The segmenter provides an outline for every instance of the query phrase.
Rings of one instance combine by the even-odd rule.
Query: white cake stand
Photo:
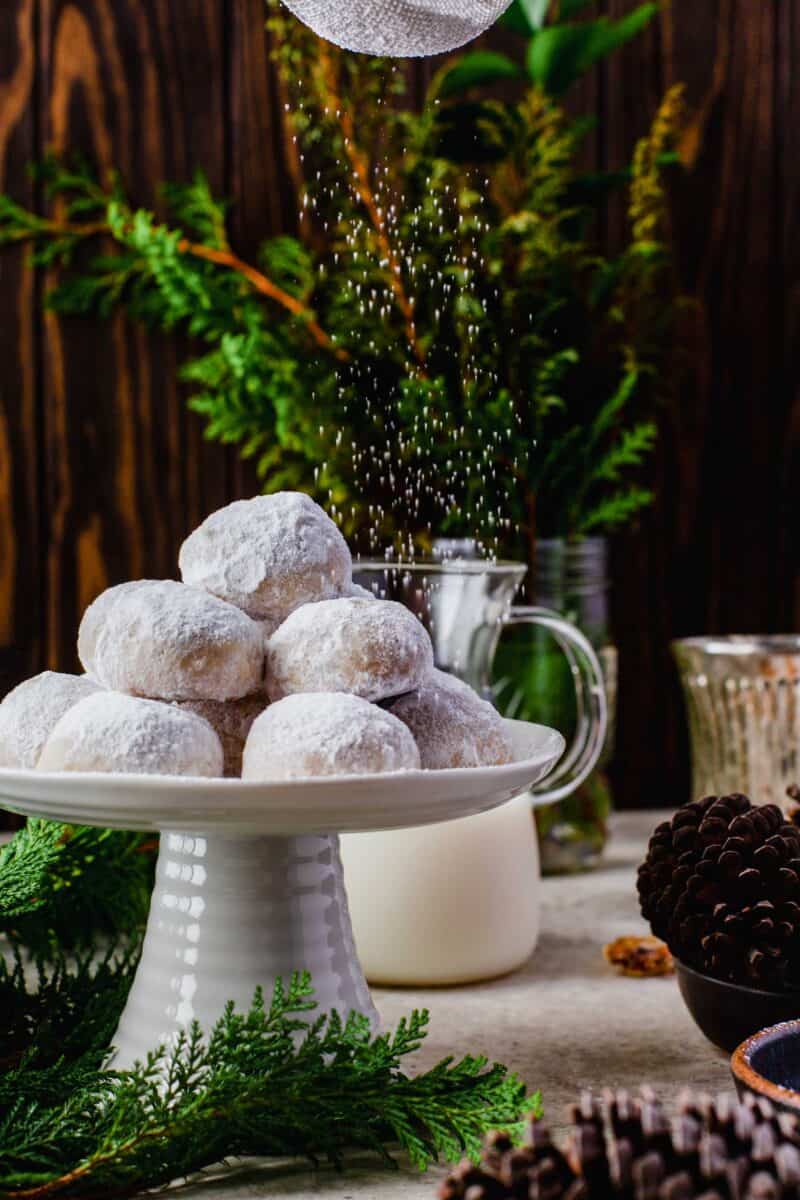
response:
[[[169,1044],[194,1018],[209,1029],[229,1000],[246,1009],[258,984],[269,994],[276,978],[304,968],[312,973],[320,1010],[360,1011],[377,1026],[377,1017],[355,950],[339,853],[338,834],[417,826],[477,814],[505,803],[545,777],[564,752],[564,739],[555,731],[529,723],[508,721],[516,760],[506,766],[329,778],[268,784],[234,780],[0,770],[0,797],[4,806],[17,813],[77,824],[161,833],[155,885],[140,964],[116,1036],[115,1068],[125,1069],[160,1043]]]

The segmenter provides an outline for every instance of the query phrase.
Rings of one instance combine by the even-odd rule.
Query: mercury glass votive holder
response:
[[[737,635],[722,637],[696,637],[674,641],[672,648],[679,669],[687,706],[692,755],[693,799],[742,791],[756,803],[776,803],[786,808],[788,787],[800,781],[800,635],[748,636]]]

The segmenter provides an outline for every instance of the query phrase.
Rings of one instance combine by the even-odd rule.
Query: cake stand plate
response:
[[[140,964],[115,1039],[115,1068],[126,1069],[160,1043],[169,1044],[196,1018],[206,1030],[219,1018],[227,1000],[246,1010],[258,984],[269,994],[276,978],[303,969],[311,971],[320,1011],[362,1012],[377,1026],[377,1017],[355,950],[339,853],[338,834],[419,826],[478,814],[507,802],[544,778],[563,754],[565,740],[554,730],[524,722],[506,721],[514,746],[514,761],[503,766],[261,783],[233,780],[78,773],[58,773],[0,769],[0,803],[13,812],[69,823],[161,833],[155,885]]]

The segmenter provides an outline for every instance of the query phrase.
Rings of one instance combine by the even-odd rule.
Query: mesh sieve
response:
[[[511,0],[283,0],[290,11],[320,36],[346,49],[370,54],[394,57],[421,57],[450,51],[474,39],[491,26],[510,5]]]

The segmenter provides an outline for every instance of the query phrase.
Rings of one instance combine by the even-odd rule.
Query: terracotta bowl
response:
[[[764,991],[716,979],[699,973],[676,960],[676,973],[682,997],[697,1026],[713,1044],[730,1053],[753,1034],[770,1026],[800,1018],[800,992],[784,993]]]
[[[747,1039],[735,1050],[730,1064],[737,1090],[742,1098],[749,1093],[768,1100],[778,1109],[800,1116],[800,1020],[790,1020],[760,1031]]]

